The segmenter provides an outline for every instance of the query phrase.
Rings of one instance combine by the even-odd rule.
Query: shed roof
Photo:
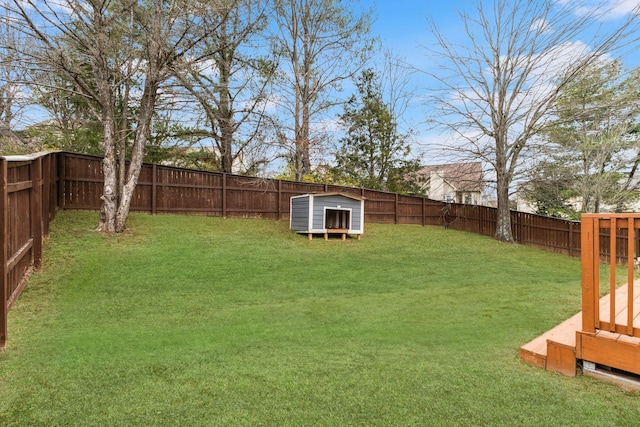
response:
[[[315,197],[333,196],[337,195],[349,198],[355,200],[363,200],[367,199],[363,196],[345,193],[339,192],[323,192],[321,193],[309,193],[304,196],[306,196],[311,195]]]

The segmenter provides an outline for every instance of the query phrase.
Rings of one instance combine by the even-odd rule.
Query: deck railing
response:
[[[582,328],[584,332],[594,333],[599,330],[636,337],[640,337],[640,325],[636,319],[640,308],[640,304],[633,304],[639,290],[635,283],[635,270],[639,254],[640,222],[640,213],[632,214],[583,214],[581,223],[582,261]],[[609,265],[608,283],[603,293],[610,294],[601,302],[601,273],[600,264],[604,252],[607,256]],[[617,269],[621,263],[626,265],[626,283],[618,289],[618,281]]]

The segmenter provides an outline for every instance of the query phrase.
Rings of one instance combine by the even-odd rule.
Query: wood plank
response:
[[[519,359],[528,364],[542,369],[546,369],[546,347],[543,355],[541,352],[533,351],[521,347],[519,350]]]
[[[577,368],[576,352],[575,345],[565,345],[548,339],[547,343],[547,347],[546,370],[560,373],[567,376],[575,376]]]
[[[26,190],[31,188],[33,184],[31,180],[27,181],[23,181],[14,183],[7,184],[7,192],[10,193],[22,191]]]
[[[628,243],[627,252],[627,283],[629,284],[634,283],[634,279],[635,273],[634,269],[635,263],[635,218],[629,218],[627,242]],[[635,290],[635,286],[628,286],[627,307],[632,307],[632,309],[627,311],[627,334],[633,335],[634,331],[634,313],[635,309],[634,296],[638,294]]]
[[[521,347],[519,353],[520,359],[529,364],[567,375],[576,375],[571,373],[572,359],[581,358],[579,354],[581,350],[580,344],[577,340],[577,333],[581,331],[582,321],[582,312],[580,312],[528,343]],[[637,338],[612,333],[609,337],[610,340],[631,344],[635,344],[640,342]],[[608,316],[611,305],[609,294],[601,298],[598,305],[602,316]],[[628,286],[624,285],[617,289],[613,299],[626,302]],[[618,309],[618,317],[626,319],[626,303]],[[633,287],[635,296],[640,294],[640,280],[636,280]],[[640,304],[634,304],[634,314],[640,311]],[[626,330],[626,325],[622,326],[619,331]],[[640,298],[636,296],[635,301],[640,302]],[[607,323],[603,318],[602,320],[603,325]]]
[[[8,178],[7,167],[7,161],[0,157],[0,231],[1,235],[0,248],[0,342],[0,350],[4,350],[6,346],[8,331],[8,272],[7,264],[8,252],[8,201],[7,182]]]
[[[611,298],[611,294],[602,297],[600,303],[600,313],[608,313],[612,308],[612,301],[614,302],[613,306],[616,307],[614,319],[615,325],[611,325],[609,321],[601,315],[601,322],[607,324],[609,330],[616,325],[628,330],[630,325],[634,329],[633,319],[637,318],[640,314],[640,280],[636,280],[632,286],[624,285],[616,289],[613,300]],[[629,325],[629,307],[630,302],[632,307],[631,314],[632,321]],[[634,333],[632,331],[630,335]]]
[[[610,325],[609,330],[613,332],[615,329],[616,307],[616,272],[617,248],[616,244],[617,238],[617,220],[615,217],[611,219],[610,230],[610,250],[609,248],[610,257],[609,280],[610,278],[609,290],[609,294],[615,296],[609,299],[610,306],[609,307],[609,319]],[[602,314],[604,311],[600,310]]]
[[[587,216],[582,218],[581,230],[582,266],[582,331],[595,332],[595,310],[593,300],[594,288],[596,284],[596,267],[593,262],[595,257],[594,245],[596,244],[596,235],[599,233],[594,233],[595,221],[592,217]]]
[[[582,313],[577,313],[577,314],[568,319],[521,347],[521,354],[533,354],[545,357],[546,358],[548,354],[548,342],[551,341],[560,345],[567,347],[575,348],[576,344],[576,331],[580,330],[582,322]]]
[[[30,223],[31,237],[33,242],[32,261],[33,265],[36,270],[40,269],[42,265],[42,210],[42,156],[33,160],[30,169],[31,178],[33,185],[31,191],[30,204],[29,211],[30,209],[31,225]]]
[[[605,334],[598,332],[596,335],[580,332],[581,338],[579,353],[582,359],[592,362],[640,375],[640,342],[637,340],[633,342],[618,339],[609,335],[610,333]]]
[[[28,255],[33,247],[34,239],[30,237],[23,245],[5,262],[7,267],[7,271],[13,270],[16,265],[27,255]]]

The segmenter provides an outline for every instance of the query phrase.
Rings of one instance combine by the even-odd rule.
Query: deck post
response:
[[[594,288],[595,284],[594,267],[594,259],[597,259],[597,254],[594,254],[594,230],[595,222],[593,217],[589,216],[583,215],[581,225],[581,245],[582,251],[581,255],[582,267],[582,331],[595,333],[595,325]]]
[[[617,253],[617,218],[613,216],[610,220],[610,227],[609,232],[610,240],[609,279],[610,306],[609,315],[609,332],[615,332],[616,316],[616,300],[615,296],[616,292],[616,271],[618,254]]]
[[[635,250],[635,219],[629,216],[628,222],[627,271],[627,285],[628,289],[627,312],[627,335],[634,335],[634,301],[635,297],[634,293],[635,259],[636,261]]]

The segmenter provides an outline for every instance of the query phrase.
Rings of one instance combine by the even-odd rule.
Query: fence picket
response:
[[[4,350],[6,345],[8,333],[8,272],[7,268],[8,254],[8,236],[9,232],[8,225],[8,194],[7,183],[8,179],[7,162],[5,159],[0,157],[0,231],[2,234],[2,241],[0,244],[0,291],[2,292],[0,304],[0,350]]]

